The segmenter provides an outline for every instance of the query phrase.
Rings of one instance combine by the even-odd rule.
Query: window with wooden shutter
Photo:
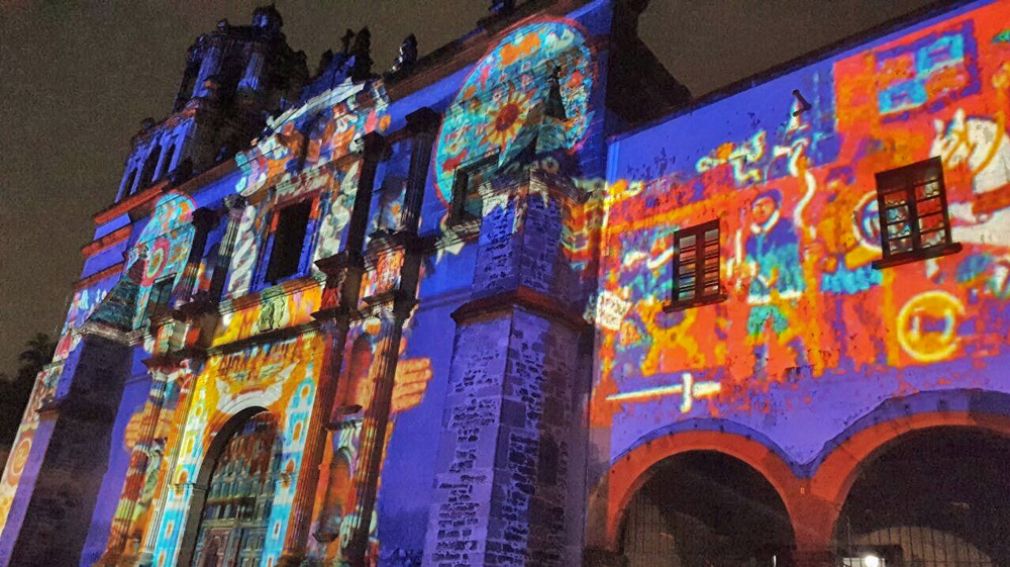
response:
[[[874,268],[879,268],[954,253],[962,247],[952,241],[941,158],[932,158],[927,160],[892,170],[881,172],[876,175],[883,258],[873,263]]]
[[[724,300],[726,297],[720,279],[721,250],[719,220],[713,221],[677,231],[674,235],[674,247],[672,301],[670,308],[675,310]]]

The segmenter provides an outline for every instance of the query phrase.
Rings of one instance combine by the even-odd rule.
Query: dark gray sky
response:
[[[61,324],[72,285],[82,266],[79,250],[93,235],[92,214],[112,203],[130,140],[144,117],[162,118],[171,107],[182,72],[186,50],[198,34],[212,30],[220,18],[247,25],[254,7],[267,1],[203,0],[190,2],[110,1],[82,3],[16,0],[0,0],[0,372],[14,373],[17,355],[25,341],[38,330],[55,334]],[[652,0],[641,24],[641,36],[674,75],[699,95],[928,4],[925,0]],[[373,57],[380,69],[390,64],[403,37],[415,32],[422,55],[469,31],[486,12],[486,0],[341,0],[337,2],[277,1],[290,45],[307,53],[310,70],[314,70],[322,50],[338,47],[343,30],[368,25],[372,31]]]

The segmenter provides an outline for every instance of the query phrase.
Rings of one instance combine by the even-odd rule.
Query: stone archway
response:
[[[783,565],[788,563],[794,543],[790,518],[783,501],[774,488],[762,474],[739,459],[714,451],[691,451],[663,459],[649,470],[649,479],[639,487],[623,514],[619,549],[630,567],[663,567]]]
[[[971,406],[980,406],[985,402],[997,407],[1005,405],[1003,395],[991,400],[976,392],[971,396],[956,397],[947,391],[939,401],[925,395],[901,399],[906,410],[918,409],[919,402],[941,405],[949,403],[951,408],[946,411],[923,411],[894,415],[892,410],[881,405],[881,412],[872,412],[859,421],[868,421],[870,425],[857,424],[850,431],[844,432],[819,461],[811,478],[805,501],[816,505],[794,511],[795,522],[804,524],[815,537],[818,546],[830,545],[834,541],[840,512],[852,487],[863,469],[873,458],[907,435],[920,431],[947,427],[968,428],[1010,438],[1010,416],[972,411]]]
[[[225,565],[256,564],[261,555],[280,464],[281,435],[277,418],[264,408],[254,407],[242,410],[224,424],[212,441],[197,477],[183,535],[178,565],[206,567],[221,567]]]
[[[883,565],[924,565],[932,567],[986,567],[1010,564],[1010,476],[1006,472],[1007,459],[1010,454],[1010,438],[978,427],[948,426],[917,430],[903,435],[880,449],[864,462],[849,490],[836,525],[835,536],[841,556],[857,562],[860,557],[873,556],[883,559]]]
[[[689,430],[669,434],[643,442],[616,460],[612,465],[606,478],[596,489],[592,499],[598,503],[590,508],[590,526],[599,532],[589,534],[591,545],[602,545],[605,549],[613,551],[619,548],[620,529],[624,513],[638,490],[648,481],[655,470],[654,466],[673,456],[694,451],[712,451],[726,455],[742,462],[759,473],[774,489],[778,497],[785,502],[786,508],[792,512],[792,501],[790,495],[799,493],[801,482],[779,452],[770,448],[750,435],[713,430]]]
[[[712,509],[727,510],[748,509],[747,517],[727,523],[725,527],[731,531],[734,522],[752,526],[751,531],[762,532],[770,525],[773,529],[764,542],[754,543],[763,537],[729,538],[733,552],[724,555],[737,555],[739,560],[746,561],[743,555],[762,556],[768,559],[773,555],[782,556],[782,547],[792,547],[794,538],[790,519],[791,495],[798,493],[802,483],[780,453],[748,434],[718,430],[690,430],[676,432],[643,441],[613,463],[605,480],[597,487],[592,498],[601,505],[591,505],[590,529],[602,529],[588,534],[589,541],[601,542],[606,547],[594,548],[603,557],[628,551],[629,529],[635,529],[635,523],[651,523],[672,536],[688,537],[689,525],[697,526],[714,543],[721,535],[725,543],[726,529],[705,527],[713,522],[711,515],[706,516],[704,500],[681,505],[662,496],[672,479],[682,471],[695,479],[679,489],[682,493],[714,494]],[[706,488],[696,488],[712,470],[722,475]],[[693,565],[680,557],[694,553],[682,546],[675,565]],[[650,553],[665,553],[662,549],[640,549],[636,550],[640,556]],[[733,560],[729,557],[706,558],[703,553],[699,560]],[[615,558],[603,560],[603,564],[623,564]],[[660,527],[656,522],[661,518],[671,520]],[[778,557],[778,565],[786,564],[786,557]],[[590,565],[597,561],[587,556]]]

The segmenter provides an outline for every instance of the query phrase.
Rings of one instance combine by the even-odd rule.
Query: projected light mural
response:
[[[269,496],[270,512],[261,539],[257,526],[245,526],[248,537],[220,531],[201,533],[195,553],[202,557],[221,552],[224,558],[249,556],[264,565],[276,564],[282,551],[300,472],[306,432],[311,425],[310,418],[323,363],[322,336],[310,329],[316,321],[311,316],[323,307],[323,280],[315,261],[342,252],[358,187],[362,135],[390,127],[383,91],[350,84],[327,91],[272,121],[268,127],[275,131],[236,158],[241,174],[233,191],[246,199],[238,204],[223,310],[209,346],[223,353],[211,356],[195,376],[187,404],[178,404],[171,418],[179,426],[164,430],[170,446],[165,449],[166,477],[149,490],[164,501],[161,513],[147,529],[158,529],[153,556],[155,565],[169,565],[179,561],[180,539],[206,511],[198,510],[191,487],[216,456],[207,452],[225,424],[255,407],[276,420],[279,452],[276,458],[278,485]],[[277,222],[277,211],[293,203],[310,204],[298,267],[292,278],[276,283],[267,281],[263,274]],[[368,318],[350,331],[346,356],[355,364],[344,364],[340,382],[350,403],[367,404],[372,391],[368,375],[379,327]],[[394,415],[420,404],[432,372],[428,358],[405,358],[398,369],[393,404]],[[333,439],[335,449],[353,454],[357,451],[360,416],[351,416],[344,434]],[[270,333],[297,330],[294,337],[232,352],[231,345]],[[362,281],[362,293],[369,294],[374,279],[367,276]],[[237,545],[228,537],[241,539],[242,551],[220,547]],[[343,518],[331,519],[339,533]],[[401,343],[401,353],[408,344],[409,332]],[[209,282],[203,281],[197,287],[205,290]],[[410,156],[393,155],[403,161]]]
[[[69,430],[59,402],[84,378],[115,374],[118,397],[103,408],[103,439],[81,563],[171,565],[239,562],[262,565],[360,560],[393,567],[427,564],[466,548],[487,558],[500,547],[501,564],[567,565],[592,548],[621,558],[627,514],[645,488],[660,461],[671,464],[685,432],[703,440],[687,452],[727,452],[767,478],[793,528],[812,518],[825,524],[814,536],[793,529],[796,550],[828,546],[845,494],[813,493],[818,468],[886,405],[910,419],[922,408],[903,404],[921,393],[1010,392],[1003,368],[1010,364],[1010,4],[979,2],[699,101],[661,120],[612,137],[630,119],[628,85],[606,85],[606,67],[638,58],[636,37],[621,37],[637,4],[579,3],[563,20],[554,2],[462,40],[467,52],[418,64],[417,75],[376,75],[359,82],[348,79],[351,45],[288,107],[271,119],[246,149],[186,178],[160,180],[99,214],[95,241],[85,248],[85,276],[76,283],[54,362],[41,374],[0,484],[0,525],[23,522],[36,478],[52,454],[65,459],[45,410]],[[941,171],[953,245],[882,264],[889,245],[904,238],[877,188],[877,174],[924,162]],[[682,276],[691,239],[706,252],[711,270]],[[677,297],[708,278],[710,294],[690,300]],[[108,358],[116,360],[115,371],[86,373]],[[751,462],[729,449],[757,446]],[[921,189],[939,203],[933,179]]]
[[[122,278],[118,272],[78,289],[73,295],[53,360],[37,381],[30,400],[0,487],[0,527],[5,521],[16,492],[21,475],[32,456],[32,442],[40,420],[38,412],[42,405],[62,398],[69,387],[69,377],[61,377],[64,362],[81,343],[81,328],[92,316],[130,330],[141,324],[153,283],[164,280],[174,282],[185,261],[193,231],[189,221],[194,207],[189,197],[171,193],[159,199],[155,205],[149,219],[127,254],[125,265],[129,267]],[[122,309],[118,301],[127,295],[132,295]]]
[[[457,168],[496,155],[496,165],[503,165],[512,159],[538,136],[545,136],[539,130],[544,113],[551,81],[557,81],[565,109],[565,120],[557,125],[559,131],[550,133],[553,149],[577,150],[587,131],[594,114],[590,107],[590,99],[596,75],[595,61],[582,28],[573,21],[546,21],[523,26],[510,33],[473,68],[443,119],[433,166],[439,198],[447,205],[452,199],[453,178]]]
[[[949,387],[1007,390],[1000,371],[1008,362],[1010,247],[1010,148],[1006,120],[1010,80],[1009,5],[994,4],[816,63],[620,139],[612,144],[597,314],[599,371],[592,407],[593,426],[612,428],[608,454],[613,458],[674,423],[691,418],[725,418],[768,435],[797,462],[807,462],[848,421],[893,396]],[[872,265],[882,254],[875,174],[937,156],[941,159],[954,241],[964,245],[961,252],[879,269]],[[710,221],[718,221],[721,300],[708,305],[673,308],[674,233]]]
[[[270,516],[267,521],[263,557],[276,559],[282,542],[299,469],[305,430],[315,393],[315,381],[322,355],[317,334],[303,334],[294,339],[250,348],[230,354],[211,357],[194,386],[191,405],[181,435],[179,451],[167,495],[157,546],[156,564],[166,564],[174,559],[181,530],[186,528],[186,519],[192,500],[192,484],[206,464],[206,453],[215,433],[230,419],[243,410],[256,407],[267,411],[278,420],[278,432],[282,440],[278,466],[282,478],[273,496]]]
[[[312,324],[312,314],[321,308],[322,282],[316,277],[293,279],[273,285],[256,274],[264,268],[264,246],[271,240],[279,203],[302,202],[311,203],[298,276],[310,267],[317,274],[313,261],[340,252],[357,188],[358,159],[340,159],[358,150],[352,146],[365,132],[388,127],[389,116],[382,116],[385,105],[378,93],[367,93],[352,85],[341,89],[326,91],[308,103],[277,118],[269,127],[277,130],[236,159],[242,174],[234,191],[250,200],[240,208],[226,291],[231,301],[210,344],[224,346],[266,333]],[[261,541],[242,539],[243,551],[268,566],[279,559],[301,467],[301,458],[322,362],[321,339],[317,333],[303,331],[294,338],[210,357],[195,381],[188,410],[174,418],[181,422],[178,453],[170,473],[154,556],[156,565],[168,565],[177,560],[179,538],[194,520],[191,484],[208,464],[208,445],[225,422],[253,406],[276,418],[279,441],[278,484],[269,498],[269,515]],[[200,542],[199,553],[205,555],[214,538]]]
[[[349,81],[343,86],[327,90],[306,102],[268,121],[267,128],[262,139],[251,148],[236,155],[236,162],[243,174],[235,188],[236,193],[248,196],[263,188],[300,177],[312,177],[315,167],[333,165],[334,161],[358,150],[361,137],[368,132],[383,132],[389,127],[388,98],[383,89],[374,83],[354,84]]]
[[[61,375],[63,362],[80,342],[79,328],[98,307],[117,281],[118,276],[110,276],[74,292],[55,352],[53,362],[37,380],[27,405],[23,420],[15,439],[0,482],[0,529],[4,525],[20,481],[31,454],[32,442],[39,423],[38,409],[46,402],[54,398]]]

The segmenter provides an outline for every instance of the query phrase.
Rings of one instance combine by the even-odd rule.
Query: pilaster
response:
[[[369,532],[375,507],[381,470],[384,459],[403,327],[416,304],[417,287],[424,244],[417,234],[420,212],[433,142],[440,119],[439,115],[426,107],[407,116],[408,128],[412,136],[412,153],[404,206],[397,231],[372,235],[365,254],[366,266],[370,268],[367,281],[363,282],[362,299],[365,305],[361,316],[379,319],[381,327],[368,378],[373,387],[372,397],[365,409],[361,438],[353,482],[354,494],[354,507],[349,538],[344,543],[344,555],[347,562],[354,567],[363,567],[369,563]]]
[[[363,269],[361,250],[364,240],[376,170],[385,148],[385,140],[380,134],[370,133],[365,136],[361,168],[344,251],[333,257],[320,260],[316,264],[328,276],[321,309],[313,315],[322,325],[327,346],[319,387],[308,430],[302,463],[282,555],[279,561],[280,566],[298,566],[304,558],[311,522],[314,514],[315,492],[319,484],[319,469],[325,453],[327,419],[334,403],[342,361],[342,355],[351,315],[357,306]]]
[[[220,245],[216,263],[213,273],[208,294],[211,301],[219,301],[225,289],[225,285],[229,267],[233,256],[239,228],[247,202],[245,198],[237,195],[232,195],[225,199],[228,217],[228,223],[225,234]]]
[[[155,433],[165,399],[165,394],[168,377],[159,367],[151,370],[151,384],[141,423],[141,428],[132,451],[120,499],[113,517],[106,549],[97,565],[118,565],[131,532],[131,527],[138,506],[146,506],[150,502],[141,502],[141,488],[144,483],[155,446]]]
[[[172,293],[170,305],[175,308],[191,300],[196,282],[200,264],[203,256],[209,234],[218,220],[217,214],[205,207],[195,210],[192,216],[192,223],[195,227],[195,231],[186,265]]]
[[[160,431],[156,434],[164,438],[164,454],[161,467],[155,474],[159,475],[157,486],[152,498],[151,511],[148,521],[142,526],[143,534],[141,538],[142,544],[137,554],[137,565],[144,566],[153,564],[153,555],[161,522],[166,504],[167,494],[172,488],[171,474],[176,468],[182,444],[182,427],[189,413],[192,397],[192,392],[202,361],[190,360],[179,364],[182,371],[176,377],[173,396],[174,403],[170,404],[173,414],[171,420],[166,420],[163,424],[172,424],[176,429],[169,431]]]
[[[343,360],[343,348],[346,340],[350,318],[350,313],[357,302],[362,270],[360,255],[345,252],[335,257],[321,260],[316,263],[328,276],[322,309],[313,315],[319,322],[326,346],[316,399],[310,418],[303,455],[303,460],[293,501],[282,555],[278,563],[279,567],[300,565],[304,558],[311,523],[315,513],[316,491],[319,486],[320,468],[326,452],[327,426],[329,415],[333,407]]]
[[[392,404],[392,396],[403,326],[415,303],[412,299],[398,298],[387,304],[379,307],[373,313],[381,322],[380,335],[369,374],[369,380],[374,386],[373,395],[365,411],[362,429],[362,436],[354,478],[355,507],[352,518],[351,536],[345,545],[346,560],[352,567],[365,567],[368,563],[369,530],[376,502],[378,483],[385,452],[386,439]]]

